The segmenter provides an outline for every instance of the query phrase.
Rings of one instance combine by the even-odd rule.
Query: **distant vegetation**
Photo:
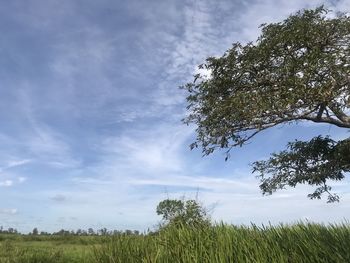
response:
[[[135,231],[110,231],[103,229],[98,231],[90,230],[67,231],[63,230],[51,234],[34,229],[30,234],[22,235],[13,230],[2,230],[0,237],[0,263],[57,263],[70,262],[103,263],[172,262],[197,263],[230,262],[284,263],[295,262],[350,262],[350,224],[324,225],[308,223],[300,223],[293,225],[265,226],[237,226],[220,223],[212,223],[205,209],[195,200],[175,200],[167,199],[159,203],[156,212],[164,218],[158,229],[152,232],[142,233]]]
[[[56,232],[51,233],[44,231],[40,231],[36,228],[34,228],[32,232],[30,232],[26,235],[29,239],[34,238],[39,235],[42,236],[51,236],[49,235],[56,236],[97,236],[118,235],[138,235],[141,233],[137,230],[128,230],[128,229],[123,231],[119,230],[108,230],[107,228],[103,228],[96,230],[95,231],[92,227],[87,230],[85,230],[79,229],[75,231],[73,230],[66,230],[62,229]],[[20,233],[14,228],[3,229],[2,225],[0,228],[0,233],[3,237],[5,233],[6,236],[17,235],[25,236]]]
[[[153,262],[198,262],[202,263],[223,262],[257,262],[261,263],[318,262],[350,262],[350,226],[345,224],[327,226],[316,224],[304,224],[300,223],[292,226],[281,225],[276,227],[238,226],[220,224],[192,227],[180,224],[172,225],[157,232],[143,235],[133,235],[121,234],[110,236],[75,236],[71,235],[61,236],[52,235],[48,236],[10,235],[0,234],[0,263],[32,263],[88,262],[113,263],[118,262],[122,263]]]

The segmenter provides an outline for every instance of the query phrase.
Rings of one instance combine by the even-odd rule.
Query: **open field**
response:
[[[156,233],[145,235],[86,236],[36,236],[4,235],[0,236],[0,262],[40,262],[44,263],[75,262],[121,262],[125,263],[132,262],[241,262],[287,262],[350,262],[350,228],[348,224],[326,226],[315,224],[298,224],[290,226],[264,227],[251,226],[245,227],[217,224],[219,225],[195,228],[181,227],[168,227]]]
[[[42,236],[20,235],[0,235],[0,263],[7,262],[40,262],[44,263],[57,262],[92,262],[93,250],[94,246],[102,243],[102,237],[86,236],[82,237],[78,236]]]

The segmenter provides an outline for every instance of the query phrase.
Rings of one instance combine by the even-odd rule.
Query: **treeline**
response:
[[[109,230],[106,228],[96,229],[90,228],[86,229],[68,230],[62,229],[56,232],[39,231],[37,227],[27,234],[23,234],[19,232],[14,228],[5,229],[0,225],[0,234],[14,234],[36,236],[135,236],[156,235],[159,230],[169,226],[178,224],[192,227],[205,226],[211,225],[211,221],[207,211],[197,200],[191,199],[186,200],[184,197],[181,199],[165,199],[159,203],[156,209],[157,214],[163,217],[158,229],[154,231],[148,230],[142,233],[137,230]]]
[[[0,226],[0,234],[19,234],[19,231],[18,233],[17,229],[10,227],[6,229],[3,228],[3,226]]]
[[[108,230],[107,228],[103,228],[95,230],[92,228],[88,228],[87,230],[81,229],[77,229],[76,231],[72,230],[66,230],[62,229],[57,232],[53,232],[52,234],[45,232],[41,231],[39,235],[63,235],[68,236],[66,235],[79,236],[96,236],[94,235],[103,236],[124,235],[134,235],[139,236],[137,235],[142,235],[145,233],[140,233],[140,231],[136,230],[128,230],[130,229],[124,230]],[[35,228],[32,233],[30,234],[34,234],[34,233]]]
[[[37,236],[39,235],[44,236],[48,236],[52,235],[59,236],[106,236],[125,235],[130,236],[132,235],[137,236],[146,234],[146,233],[141,233],[140,231],[136,230],[108,230],[107,228],[103,228],[95,230],[92,228],[88,228],[86,231],[85,229],[69,230],[62,229],[56,232],[52,232],[52,233],[44,231],[39,231],[38,228],[34,228],[32,231],[27,234],[28,235],[32,235]],[[0,234],[27,235],[25,234],[21,233],[15,228],[10,227],[6,229],[1,226],[0,227]],[[148,231],[147,230],[147,234],[151,233],[152,232]]]

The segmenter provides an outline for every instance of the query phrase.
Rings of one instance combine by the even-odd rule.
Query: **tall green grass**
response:
[[[261,263],[320,262],[337,262],[341,263],[350,262],[350,227],[346,224],[325,226],[318,224],[300,224],[289,226],[284,225],[264,227],[251,226],[247,227],[243,226],[239,227],[235,226],[220,224],[213,226],[190,227],[180,226],[171,226],[159,231],[156,235],[136,236],[118,236],[110,238],[108,242],[94,248],[94,261],[101,263],[108,262],[112,263],[163,262],[187,262],[191,263],[218,262],[251,262]]]
[[[264,263],[310,263],[324,262],[331,263],[345,263],[350,262],[350,224],[332,225],[309,224],[300,223],[295,225],[263,226],[237,226],[222,224],[211,225],[205,224],[190,227],[183,225],[168,225],[157,232],[139,236],[133,235],[99,236],[80,237],[76,236],[63,237],[59,236],[40,236],[0,235],[0,263],[77,263],[81,262],[90,263],[172,263],[204,263],[208,262],[213,263],[218,262],[229,263],[233,262]]]

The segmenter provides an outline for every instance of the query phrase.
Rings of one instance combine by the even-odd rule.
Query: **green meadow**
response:
[[[102,240],[101,237],[87,236],[82,237],[78,236],[36,235],[38,236],[29,235],[11,234],[12,235],[4,234],[0,236],[0,263],[7,262],[11,263],[20,262],[40,262],[44,263],[57,262],[95,262],[92,259],[94,246],[102,244]]]
[[[255,262],[259,263],[284,262],[350,262],[350,224],[326,225],[307,223],[300,223],[295,225],[263,226],[238,226],[223,224],[193,226],[177,225],[170,225],[156,232],[138,235],[130,235],[122,234],[107,236],[76,236],[70,235],[64,236],[50,235],[46,236],[21,235],[17,234],[9,235],[1,235],[0,240],[0,263],[24,262],[28,263],[91,262],[127,263],[140,262],[236,262]]]

